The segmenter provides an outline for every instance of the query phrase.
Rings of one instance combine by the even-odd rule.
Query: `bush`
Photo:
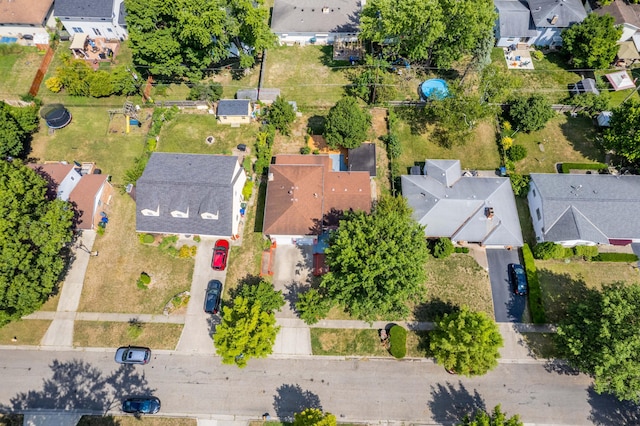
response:
[[[512,126],[510,122],[506,120],[505,119],[502,123],[502,127],[504,131],[508,131],[512,130]]]
[[[544,242],[536,244],[533,251],[533,256],[537,259],[545,260],[552,259],[560,259],[565,257],[565,251],[564,247],[560,245],[553,242]]]
[[[147,273],[143,272],[142,272],[139,279],[143,284],[148,285],[150,284],[151,280],[151,278]]]
[[[45,85],[51,92],[56,93],[57,93],[61,91],[63,86],[62,82],[60,78],[53,76],[55,77],[51,77],[45,81]]]
[[[534,259],[533,255],[528,245],[526,242],[522,248],[523,261],[527,277],[529,295],[528,299],[532,320],[535,324],[542,324],[546,323],[546,316],[542,302],[541,291]]]
[[[512,145],[506,152],[507,156],[510,160],[515,162],[523,159],[526,158],[527,154],[527,150],[523,145],[515,144],[517,145]]]
[[[189,258],[195,256],[198,247],[194,246],[182,245],[178,251],[177,257],[180,258]]]
[[[638,261],[638,256],[634,254],[626,253],[599,253],[598,255],[592,258],[592,261],[609,262],[634,262]]]
[[[139,234],[139,241],[144,244],[150,244],[154,242],[155,241],[155,237],[153,235],[149,234]]]
[[[191,88],[189,93],[186,99],[195,101],[198,100],[203,100],[215,102],[215,101],[219,100],[222,95],[223,91],[222,85],[217,82],[211,82],[209,83],[195,83]]]
[[[389,332],[389,342],[390,346],[389,350],[391,354],[396,358],[400,359],[406,357],[406,341],[407,331],[402,327],[398,325],[393,325]]]
[[[604,170],[608,170],[607,165],[600,163],[562,163],[562,173],[570,173],[570,169],[579,170],[595,170],[599,171]]]
[[[522,175],[515,173],[510,173],[509,177],[511,182],[512,188],[515,195],[521,197],[526,197],[528,193],[529,189],[530,175]]]
[[[128,336],[133,340],[136,340],[142,333],[144,324],[138,321],[130,321],[129,324],[127,331]]]
[[[309,325],[317,323],[321,319],[325,318],[332,306],[331,300],[325,297],[316,289],[311,288],[307,292],[300,294],[298,300],[295,305],[295,308],[299,316],[305,323]]]
[[[531,52],[531,54],[532,58],[539,61],[540,59],[541,61],[544,57],[544,54],[540,51],[539,50],[535,50]]]
[[[465,247],[455,247],[454,252],[457,253],[468,254],[469,252],[469,248]]]
[[[157,142],[156,138],[148,138],[147,140],[146,147],[146,151],[149,153],[155,152],[157,147]]]
[[[453,244],[450,239],[445,237],[441,237],[436,240],[433,244],[432,250],[433,256],[439,259],[443,259],[448,257],[454,252],[454,248]]]
[[[575,256],[581,257],[585,260],[590,260],[594,257],[598,255],[598,246],[590,246],[578,245],[573,248],[573,252]]]
[[[388,154],[391,159],[396,159],[400,157],[402,153],[402,146],[399,139],[396,134],[392,133],[381,137],[381,139],[386,145],[387,150]]]
[[[193,238],[194,242],[198,243],[201,242],[201,237],[197,235],[196,234]]]
[[[244,185],[242,192],[243,199],[245,200],[249,200],[252,194],[253,188],[253,181],[249,180],[247,180]]]
[[[311,149],[310,147],[305,145],[306,146],[301,147],[300,150],[300,154],[305,155],[307,155],[311,153]]]
[[[510,136],[506,136],[501,138],[501,144],[504,150],[507,151],[512,147],[513,143],[513,138],[509,137]]]
[[[178,250],[175,246],[176,241],[177,243],[178,237],[174,235],[172,236],[168,236],[163,238],[159,245],[160,251],[173,257],[177,257],[179,254]]]

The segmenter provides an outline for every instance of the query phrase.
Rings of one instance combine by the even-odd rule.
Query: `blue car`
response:
[[[222,290],[222,283],[217,280],[211,280],[208,284],[205,297],[204,312],[212,314],[216,314],[219,312]]]
[[[523,295],[527,294],[527,280],[525,271],[523,266],[519,264],[509,264],[508,266],[511,283],[514,292],[519,295]]]
[[[132,398],[129,398],[123,401],[122,410],[123,412],[133,414],[153,414],[157,413],[160,409],[161,405],[160,400],[156,397],[136,397]]]

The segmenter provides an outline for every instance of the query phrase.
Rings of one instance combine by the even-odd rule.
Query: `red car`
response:
[[[229,250],[229,242],[226,240],[221,239],[221,240],[216,241],[215,246],[213,253],[212,264],[212,269],[222,271],[226,268],[228,254]]]

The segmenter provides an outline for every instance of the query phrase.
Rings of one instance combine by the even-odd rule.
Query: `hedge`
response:
[[[455,253],[459,253],[468,254],[470,250],[466,247],[455,247]]]
[[[522,249],[523,260],[528,282],[529,297],[528,299],[533,323],[538,324],[542,324],[546,323],[546,317],[542,303],[540,283],[539,282],[533,254],[527,243],[525,243]]]
[[[611,262],[635,262],[639,260],[638,256],[634,254],[628,253],[601,253],[591,259],[592,261]]]
[[[609,168],[605,164],[599,163],[562,163],[562,173],[570,173],[570,169],[579,170],[606,170]]]
[[[389,332],[389,342],[390,346],[389,350],[391,354],[396,358],[400,359],[405,357],[406,353],[406,341],[407,331],[402,327],[398,325],[393,325]]]

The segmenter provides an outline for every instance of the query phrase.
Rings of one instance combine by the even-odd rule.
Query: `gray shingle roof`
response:
[[[586,78],[570,86],[570,93],[575,96],[576,95],[586,93],[593,93],[597,95],[600,93],[596,86],[595,80],[591,78]]]
[[[542,200],[543,209],[542,214],[545,226],[544,241],[555,241],[584,240],[607,244],[609,239],[621,239],[640,238],[640,176],[627,176],[572,174],[538,174],[532,173],[531,178]]]
[[[218,116],[247,116],[249,113],[250,104],[250,100],[246,99],[234,99],[230,100],[221,100],[218,102],[217,113]]]
[[[306,33],[327,33],[332,32],[353,33],[358,31],[361,0],[328,0],[321,2],[314,0],[275,0],[272,14],[271,27],[276,34],[301,32]]]
[[[256,89],[241,89],[236,92],[236,98],[239,99],[245,99],[250,100],[254,102],[258,100],[258,90]]]
[[[532,37],[537,34],[530,11],[525,1],[517,0],[495,0],[494,4],[499,14],[499,28],[501,37]]]
[[[54,9],[55,16],[60,17],[74,17],[97,18],[111,18],[113,15],[114,0],[55,0]]]
[[[211,235],[227,236],[232,234],[232,220],[233,184],[243,171],[239,167],[234,175],[238,161],[237,156],[231,156],[161,153],[153,153],[142,176],[136,184],[136,230],[141,232]],[[144,209],[155,210],[159,208],[159,216],[145,216],[140,212]],[[171,215],[172,211],[188,212],[188,218],[178,218]],[[218,214],[218,220],[201,218],[202,213]]]
[[[529,0],[529,5],[534,23],[538,27],[566,28],[585,19],[587,14],[581,0]],[[556,15],[557,19],[553,25],[551,22]]]
[[[367,171],[371,177],[375,177],[377,172],[376,167],[376,146],[372,143],[363,143],[357,148],[348,150],[348,163],[349,171]]]

